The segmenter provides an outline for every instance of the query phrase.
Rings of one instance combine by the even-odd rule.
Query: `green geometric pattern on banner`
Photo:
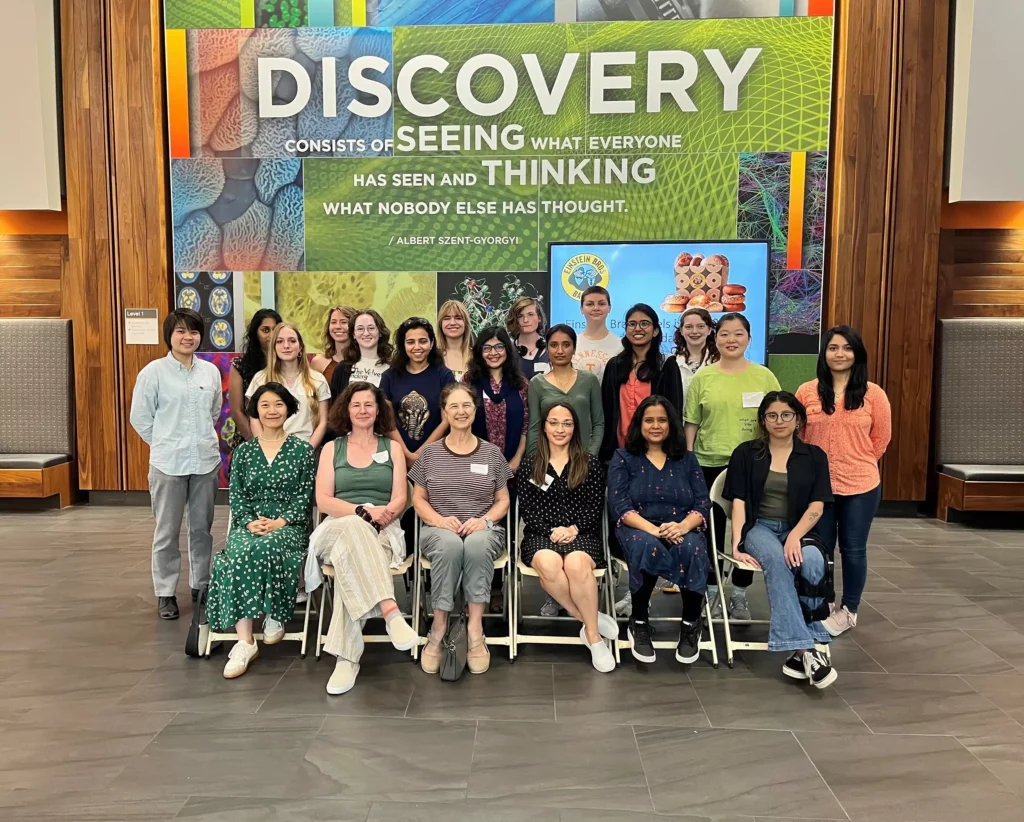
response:
[[[239,0],[165,0],[165,29],[211,28],[237,28],[241,26],[241,16]]]
[[[489,153],[544,155],[560,154],[611,153],[615,149],[590,149],[586,138],[619,135],[681,135],[681,147],[654,152],[750,152],[827,150],[833,22],[831,17],[603,23],[541,26],[415,27],[394,29],[395,76],[412,55],[435,54],[450,62],[444,73],[424,69],[416,74],[413,88],[416,98],[429,103],[443,96],[451,107],[433,119],[414,117],[395,100],[395,130],[404,125],[522,124],[527,140],[522,150],[500,149]],[[455,92],[458,70],[469,57],[486,53],[502,55],[516,68],[520,91],[509,109],[497,117],[479,117],[462,108]],[[669,95],[662,95],[662,112],[646,112],[647,51],[680,50],[690,52],[698,62],[697,79],[687,91],[698,111],[683,113]],[[588,114],[587,73],[590,52],[625,51],[638,53],[636,64],[607,68],[607,74],[632,77],[631,89],[605,92],[608,99],[635,101],[633,114]],[[550,86],[567,51],[581,54],[557,115],[542,113],[520,55],[535,53]],[[723,112],[723,88],[703,49],[718,49],[731,69],[751,46],[763,49],[740,86],[738,111]],[[496,99],[503,85],[496,70],[482,70],[474,76],[473,91],[483,103]],[[580,144],[558,149],[536,149],[530,137],[583,137]],[[663,72],[667,80],[680,76],[681,68],[668,65]],[[447,154],[473,153],[471,147]]]
[[[815,378],[816,373],[817,355],[812,354],[782,355],[770,354],[768,366],[776,376],[783,390],[793,393],[804,383]]]
[[[352,0],[333,0],[334,8],[334,25],[337,27],[346,27],[352,25]]]
[[[626,200],[628,213],[573,214],[540,214],[541,249],[547,249],[547,243],[585,238],[608,240],[684,239],[695,238],[734,239],[736,230],[736,202],[739,156],[734,154],[655,155],[657,178],[649,185],[632,182],[627,185],[544,186],[540,194],[540,200]],[[539,270],[547,270],[547,260],[541,255]]]

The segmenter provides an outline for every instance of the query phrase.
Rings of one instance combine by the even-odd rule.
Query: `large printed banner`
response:
[[[768,256],[767,326],[759,303],[760,346],[786,385],[812,373],[819,329],[827,180],[833,29],[831,0],[607,0],[557,4],[552,0],[165,0],[167,86],[176,303],[199,309],[210,327],[205,347],[224,368],[244,344],[246,324],[256,309],[270,306],[298,325],[312,354],[319,347],[329,307],[339,304],[376,308],[392,328],[410,315],[432,316],[448,298],[466,302],[475,328],[501,321],[518,295],[534,296],[567,320],[574,309],[552,286],[548,269],[551,244],[757,242]],[[623,297],[647,292],[631,286],[628,266],[616,281]],[[679,317],[678,291],[665,319]]]

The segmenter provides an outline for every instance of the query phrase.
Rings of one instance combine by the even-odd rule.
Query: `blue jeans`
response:
[[[881,492],[880,485],[870,491],[852,495],[834,495],[834,504],[826,506],[817,529],[830,549],[835,550],[837,539],[841,556],[843,583],[842,604],[852,613],[856,614],[866,582],[867,574],[867,542],[871,525],[879,505]]]
[[[819,620],[809,624],[805,622],[795,584],[796,575],[800,574],[808,583],[815,584],[824,577],[824,560],[820,552],[814,549],[805,551],[802,564],[791,570],[786,564],[783,545],[790,531],[788,523],[776,520],[758,519],[746,536],[742,550],[756,559],[764,572],[771,614],[768,646],[770,651],[776,652],[812,649],[815,643],[828,643],[832,639]],[[803,598],[804,603],[812,610],[822,604],[822,598]]]

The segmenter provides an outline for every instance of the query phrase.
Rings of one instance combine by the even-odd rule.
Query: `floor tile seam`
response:
[[[698,689],[690,675],[688,670],[686,673],[687,680],[697,700],[702,713],[707,724],[708,728],[715,728],[699,694]]]
[[[889,672],[864,646],[853,637],[850,637],[854,644],[858,648],[875,664],[882,669],[883,674],[888,674]]]
[[[651,789],[649,779],[640,749],[635,725],[631,725],[630,728],[641,769],[647,789],[651,810],[657,813],[657,807],[653,800],[653,793]]]
[[[468,802],[475,763],[475,755],[477,746],[477,742],[479,734],[479,719],[474,724],[474,735],[470,750],[470,761],[466,779],[466,787],[463,796],[463,800]]]
[[[258,714],[260,710],[266,703],[280,685],[287,673],[294,667],[296,662],[300,658],[297,654],[280,674],[277,680],[266,694],[264,698],[253,712],[253,714]]]
[[[965,678],[971,675],[957,675],[972,691],[984,699],[997,710],[1004,715],[1017,727],[1024,727],[1024,723],[1018,721],[992,699],[980,691]]]
[[[1024,804],[1024,797],[1022,797],[1008,784],[983,760],[979,757],[958,737],[953,737],[962,748],[1003,786],[1013,796],[1017,798]]]
[[[838,798],[838,797],[810,755],[805,748],[797,735],[795,731],[790,731],[792,737],[796,742],[807,759],[810,763],[821,780],[826,786],[833,798],[848,820],[852,819],[848,812]]]

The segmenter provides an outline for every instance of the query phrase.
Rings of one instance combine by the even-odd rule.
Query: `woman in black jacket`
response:
[[[758,409],[756,439],[740,444],[730,456],[723,496],[732,502],[732,554],[739,563],[763,570],[771,613],[768,650],[793,652],[783,666],[783,673],[790,678],[809,681],[817,688],[826,688],[838,678],[826,655],[814,649],[816,644],[828,643],[831,638],[815,612],[822,609],[825,598],[798,595],[800,579],[808,586],[817,586],[825,577],[825,556],[817,546],[801,544],[804,537],[815,532],[825,506],[833,502],[827,457],[821,448],[802,442],[796,435],[806,424],[806,409],[790,392],[773,391],[766,394]]]
[[[602,401],[605,420],[605,429],[600,455],[603,462],[608,462],[617,448],[625,447],[626,435],[633,416],[642,401],[653,394],[663,396],[677,409],[683,407],[683,389],[680,373],[674,358],[665,356],[660,349],[663,337],[660,320],[654,309],[647,304],[637,303],[626,312],[626,331],[623,341],[623,351],[608,362],[602,379]]]

